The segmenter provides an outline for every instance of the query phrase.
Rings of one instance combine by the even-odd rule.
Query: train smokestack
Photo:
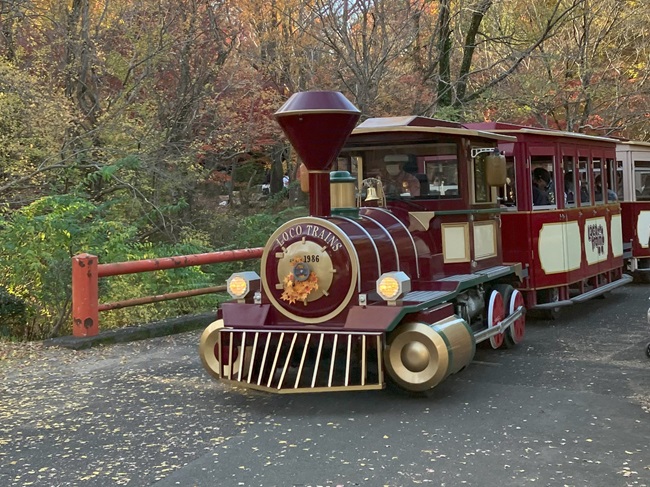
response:
[[[310,200],[310,215],[315,216],[330,216],[330,178],[329,173],[334,160],[358,121],[361,112],[341,93],[329,91],[311,91],[296,93],[273,115],[308,170],[309,174]]]

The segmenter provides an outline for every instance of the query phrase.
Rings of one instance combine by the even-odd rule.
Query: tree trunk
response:
[[[437,40],[439,56],[439,76],[437,90],[437,103],[439,107],[448,107],[452,105],[452,100],[451,67],[450,68],[452,40],[451,42],[450,15],[450,0],[440,0],[440,8],[438,20],[438,40]]]
[[[100,111],[97,80],[93,67],[94,56],[92,43],[90,37],[90,0],[73,0],[71,9],[67,13],[66,52],[65,56],[66,70],[66,95],[73,100],[85,119],[82,123],[83,127],[87,132],[95,128]]]
[[[492,4],[492,0],[482,0],[473,12],[472,17],[465,39],[465,44],[463,50],[463,56],[459,72],[456,93],[456,99],[454,103],[454,107],[459,107],[464,103],[467,87],[467,82],[472,65],[474,53],[476,48],[476,37],[484,17]]]

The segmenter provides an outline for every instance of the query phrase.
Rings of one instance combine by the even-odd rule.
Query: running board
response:
[[[633,281],[633,277],[627,274],[623,274],[621,278],[617,280],[596,288],[589,291],[573,298],[572,299],[573,302],[579,303],[600,295],[627,284]]]
[[[574,304],[574,300],[564,300],[560,301],[554,301],[554,302],[538,304],[529,308],[531,310],[537,310],[552,309],[560,307],[569,306]]]
[[[627,274],[623,274],[621,278],[617,280],[591,290],[568,300],[559,301],[539,304],[528,309],[535,310],[553,309],[556,308],[583,302],[595,297],[632,282],[633,278]]]

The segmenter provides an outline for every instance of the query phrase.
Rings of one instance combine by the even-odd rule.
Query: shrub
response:
[[[46,197],[10,214],[0,215],[0,291],[0,317],[3,321],[0,335],[26,340],[40,339],[54,335],[71,333],[71,258],[84,251],[97,256],[100,263],[117,262],[264,246],[271,233],[282,223],[306,211],[301,207],[243,217],[230,212],[214,214],[213,235],[196,231],[182,231],[179,243],[135,242],[136,227],[109,219],[110,204],[99,205],[78,197],[66,195]],[[243,269],[259,270],[259,262],[244,261],[200,267],[196,266],[165,271],[141,273],[100,279],[100,301],[104,303],[223,284],[231,273]],[[203,295],[105,312],[99,316],[102,330],[216,308],[227,295]]]
[[[211,273],[205,272],[201,266],[194,266],[168,270],[116,276],[100,280],[100,294],[101,302],[108,302],[216,286],[224,283],[217,281]],[[217,308],[219,302],[226,298],[225,294],[208,294],[188,298],[184,298],[125,308],[101,313],[100,317],[101,329],[109,329],[124,326],[128,324],[144,323],[185,314],[191,314]],[[134,244],[130,251],[128,260],[136,260],[185,255],[209,252],[208,244],[187,236],[178,244],[154,243]],[[114,262],[117,260],[108,260],[105,262]]]
[[[0,286],[0,338],[11,338],[15,336],[25,318],[25,303],[17,297],[12,295],[5,289]]]
[[[69,319],[71,303],[71,256],[84,251],[105,255],[125,252],[134,234],[135,229],[118,222],[105,221],[102,217],[103,208],[77,197],[66,195],[45,197],[7,216],[0,217],[0,240],[4,243],[0,250],[0,284],[13,299],[20,300],[24,305],[21,325],[12,327],[12,335],[24,339],[36,339],[55,334]]]

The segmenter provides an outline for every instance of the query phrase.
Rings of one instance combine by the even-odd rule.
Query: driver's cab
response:
[[[496,148],[496,142],[505,136],[467,129],[456,123],[421,117],[393,117],[366,120],[354,130],[335,162],[333,171],[348,171],[356,182],[356,192],[357,206],[384,206],[393,202],[398,205],[416,208],[456,210],[476,206],[497,205],[499,200],[498,188],[504,184],[506,179],[505,161]]]
[[[502,264],[501,251],[499,191],[506,182],[506,161],[496,147],[499,140],[514,142],[514,137],[468,129],[459,124],[420,117],[406,117],[395,119],[369,119],[353,131],[340,153],[330,179],[332,213],[337,216],[359,217],[360,225],[386,218],[390,221],[398,220],[410,232],[420,258],[418,262],[426,275],[468,274]],[[347,186],[355,196],[344,197],[342,188]],[[383,208],[389,209],[392,216],[385,216]],[[343,202],[356,201],[355,208]]]
[[[367,188],[372,187],[377,191],[381,190],[388,200],[460,199],[459,182],[459,165],[456,144],[445,143],[443,144],[430,144],[415,146],[368,147],[361,150],[343,150],[337,161],[337,170],[347,170],[357,178],[362,198],[367,198]]]

